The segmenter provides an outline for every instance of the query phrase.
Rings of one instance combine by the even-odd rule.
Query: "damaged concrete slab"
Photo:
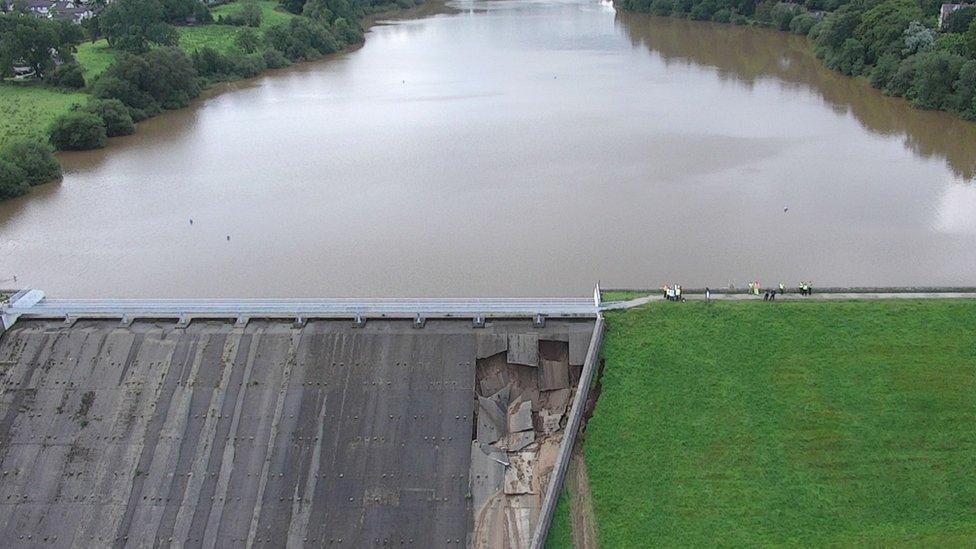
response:
[[[130,323],[79,319],[69,326],[61,321],[20,320],[0,338],[0,547],[43,543],[54,547],[120,545],[283,545],[340,543],[353,547],[400,544],[418,546],[473,545],[480,527],[475,516],[504,495],[505,474],[516,454],[536,451],[530,493],[502,507],[511,527],[499,540],[529,540],[544,476],[545,447],[558,446],[559,432],[540,442],[536,414],[538,387],[530,387],[537,368],[516,364],[502,387],[485,396],[477,358],[485,335],[507,344],[495,354],[504,364],[512,334],[533,334],[537,342],[551,334],[590,334],[592,320],[548,320],[544,329],[533,328],[531,320],[491,321],[478,330],[462,320],[428,320],[423,329],[413,329],[411,320],[372,320],[360,328],[345,320],[308,319],[300,326],[286,320],[195,320],[180,329],[175,322],[145,322],[136,318]],[[500,410],[494,447],[480,440],[480,396]],[[527,404],[534,425],[510,440],[508,405],[519,397]],[[518,427],[525,426],[521,403]]]

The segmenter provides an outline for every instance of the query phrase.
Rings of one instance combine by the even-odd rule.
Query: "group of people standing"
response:
[[[762,295],[764,301],[771,301],[775,300],[777,295],[785,294],[786,290],[784,283],[779,283],[778,287],[763,289],[758,281],[748,282],[748,293],[757,297]],[[661,287],[662,294],[664,298],[670,301],[685,301],[682,292],[682,287],[677,284],[666,284]],[[801,282],[797,285],[797,289],[800,295],[812,295],[812,283],[808,282]],[[709,288],[705,288],[705,300],[709,301],[711,297],[711,292]],[[735,286],[730,284],[729,289],[735,291]]]
[[[662,291],[663,295],[667,300],[672,301],[684,301],[682,294],[682,289],[680,285],[675,284],[673,285],[666,284],[662,286]]]

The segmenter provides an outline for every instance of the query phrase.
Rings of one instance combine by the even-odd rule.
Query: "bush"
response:
[[[888,95],[903,97],[909,97],[915,73],[915,66],[916,56],[911,56],[901,61],[897,69],[891,76],[883,91]]]
[[[61,168],[48,146],[34,141],[20,140],[9,143],[0,150],[0,161],[11,163],[23,172],[23,179],[27,185],[36,185],[57,179],[62,175]]]
[[[947,33],[939,36],[936,40],[935,47],[939,50],[962,56],[968,56],[969,49],[964,36],[962,34],[954,33]]]
[[[0,199],[6,199],[22,195],[28,192],[29,186],[25,179],[25,174],[18,166],[6,160],[0,159]]]
[[[693,6],[690,12],[691,20],[706,21],[710,20],[715,11],[717,11],[717,5],[711,0],[706,0]]]
[[[160,113],[161,108],[156,100],[147,93],[141,90],[134,84],[126,80],[109,75],[102,75],[93,86],[92,95],[97,98],[104,99],[117,99],[127,107],[130,115],[135,123]]]
[[[97,99],[92,101],[85,107],[85,111],[95,115],[102,119],[106,128],[106,133],[108,137],[114,137],[118,136],[129,135],[135,132],[135,125],[128,108],[120,101],[116,99]]]
[[[337,52],[340,46],[338,41],[331,31],[319,23],[307,18],[292,18],[288,23],[277,24],[266,31],[265,38],[267,42],[271,47],[280,51],[290,60],[305,60],[314,59],[322,55]]]
[[[777,3],[772,9],[770,13],[770,17],[773,27],[781,31],[785,31],[789,30],[792,21],[799,13],[800,8],[793,4],[785,3]]]
[[[361,27],[358,25],[351,24],[344,18],[339,17],[332,24],[334,35],[344,44],[353,44],[363,42],[364,36]],[[667,1],[672,2],[672,0]]]
[[[672,0],[654,0],[651,4],[650,12],[656,15],[663,16],[670,15],[673,10],[673,5]]]
[[[261,44],[261,38],[251,27],[246,27],[238,30],[234,37],[234,45],[243,52],[248,54],[256,52],[259,48]]]
[[[954,84],[954,94],[952,100],[952,108],[964,118],[968,120],[976,120],[976,60],[968,60],[960,69],[959,77]]]
[[[262,53],[263,59],[267,68],[272,69],[277,69],[289,66],[292,63],[278,50],[273,48],[269,48]]]
[[[865,49],[859,40],[852,38],[848,38],[843,44],[839,52],[835,55],[828,58],[827,63],[829,68],[839,71],[846,75],[852,76],[856,76],[862,73],[865,65],[864,61]]]
[[[53,70],[47,79],[50,85],[63,88],[78,89],[84,88],[86,84],[81,66],[75,62],[61,64]]]
[[[793,34],[804,36],[808,35],[813,27],[817,22],[819,18],[809,13],[802,13],[792,18],[790,22],[789,27],[789,31]]]
[[[871,86],[877,89],[885,89],[892,77],[898,69],[900,62],[899,58],[892,54],[888,54],[879,59],[876,65],[871,70],[869,74],[869,82]]]
[[[54,121],[50,131],[50,143],[60,150],[87,150],[105,147],[107,137],[105,125],[101,118],[90,113],[75,111],[62,115]]]
[[[244,2],[242,10],[239,14],[235,14],[218,16],[217,24],[256,28],[261,26],[262,16],[260,8],[255,2]]]
[[[963,57],[942,51],[930,51],[919,55],[915,65],[915,76],[912,84],[911,95],[913,105],[925,109],[946,109],[952,106],[953,86],[959,77],[961,69],[965,61]]]
[[[732,14],[731,10],[724,8],[720,9],[713,14],[711,20],[715,22],[722,23],[731,23]]]

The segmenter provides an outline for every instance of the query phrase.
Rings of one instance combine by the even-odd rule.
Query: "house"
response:
[[[964,3],[960,4],[952,3],[945,3],[941,5],[938,22],[938,29],[943,31],[947,18],[954,12],[962,8],[976,6],[976,5]]]
[[[79,23],[95,15],[96,7],[92,4],[87,4],[77,0],[27,0],[21,3],[14,0],[0,0],[0,11],[12,11],[18,8],[20,4],[26,12],[35,16],[49,19],[54,18]]]

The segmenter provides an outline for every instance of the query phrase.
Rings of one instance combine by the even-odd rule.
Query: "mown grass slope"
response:
[[[584,448],[602,547],[741,545],[866,545],[975,546],[976,534],[976,302],[932,301],[768,303],[658,303],[636,310],[608,314],[602,394],[588,428]]]

